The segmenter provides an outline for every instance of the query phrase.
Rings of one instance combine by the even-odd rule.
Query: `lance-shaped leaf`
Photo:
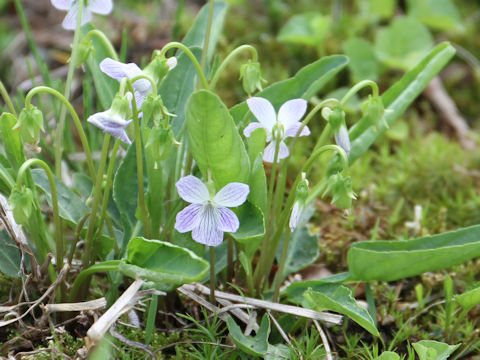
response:
[[[474,307],[479,304],[480,304],[480,286],[475,288],[474,288],[465,292],[465,293],[458,295],[455,296],[456,301],[461,305],[464,310],[468,312],[469,311]]]
[[[260,327],[256,333],[256,337],[250,336],[245,336],[239,326],[235,322],[231,316],[227,318],[227,324],[229,331],[229,333],[233,340],[236,346],[246,353],[250,355],[263,357],[267,353],[269,345],[268,342],[268,337],[270,333],[270,323],[269,319],[268,314],[264,314],[261,323]]]
[[[364,281],[376,280],[383,281],[392,281],[421,274],[425,272],[438,270],[450,267],[480,256],[480,225],[436,235],[423,237],[405,241],[366,241],[352,244],[347,255],[349,270],[354,279]]]
[[[250,172],[250,162],[244,144],[232,119],[226,107],[217,95],[209,91],[201,90],[192,94],[186,105],[186,118],[190,150],[202,173],[206,176],[209,169],[218,191],[228,183],[235,182],[248,183]]]
[[[321,292],[320,291],[308,290],[304,293],[304,305],[310,308],[318,311],[329,310],[343,314],[347,316],[371,333],[372,335],[379,336],[379,333],[373,320],[367,310],[360,306],[358,304],[353,297],[351,289],[343,285],[329,284],[325,284]]]

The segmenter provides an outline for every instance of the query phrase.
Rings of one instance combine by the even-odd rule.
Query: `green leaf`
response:
[[[139,277],[163,286],[163,289],[172,289],[177,286],[202,279],[208,271],[210,265],[206,261],[199,257],[189,250],[163,241],[146,239],[142,237],[135,237],[129,241],[127,260],[123,262],[119,265],[119,270],[124,274],[133,278]]]
[[[449,345],[444,343],[431,340],[423,340],[412,344],[419,357],[419,360],[447,360],[452,353],[460,346],[460,344],[454,345]]]
[[[269,345],[268,342],[268,337],[270,333],[270,323],[268,314],[264,314],[261,322],[260,327],[256,333],[256,337],[249,336],[245,336],[240,328],[236,323],[231,316],[228,317],[226,322],[229,330],[229,333],[237,347],[246,353],[250,355],[263,357],[267,353]]]
[[[383,20],[391,18],[394,14],[396,7],[396,0],[367,0],[358,2],[359,7],[360,5],[361,13],[362,17],[369,19],[373,21],[377,21],[382,18]]]
[[[374,360],[400,360],[400,356],[394,352],[386,351],[379,356]]]
[[[305,226],[300,226],[292,233],[288,248],[284,271],[281,278],[285,278],[290,274],[294,273],[302,269],[315,262],[320,254],[320,250],[318,244],[318,235],[314,235],[310,234],[308,228]],[[280,243],[277,252],[277,259],[280,259],[282,246]]]
[[[235,240],[244,245],[244,252],[250,257],[252,257],[260,245],[261,242],[265,233],[264,215],[259,208],[250,202],[247,202],[238,208],[233,210],[236,214],[240,222],[240,226],[237,232],[231,234]]]
[[[186,117],[190,151],[205,177],[209,169],[218,191],[227,184],[233,182],[247,183],[249,179],[250,162],[245,147],[231,116],[226,107],[217,95],[207,90],[201,90],[192,94],[187,102]]]
[[[389,26],[382,29],[378,32],[375,43],[375,51],[378,59],[388,66],[392,68],[407,70],[412,67],[428,54],[430,50],[434,45],[432,36],[426,27],[416,19],[408,17],[401,17],[393,20]]]
[[[95,50],[92,56],[89,57],[86,63],[88,69],[92,75],[96,90],[96,93],[100,102],[102,110],[105,110],[111,106],[113,99],[119,88],[119,83],[115,80],[109,77],[101,71],[99,66],[100,62],[106,58],[111,56],[104,43],[94,36],[91,40]],[[91,30],[96,29],[92,24],[87,24],[81,28],[82,35],[85,36]]]
[[[6,231],[0,231],[0,272],[8,276],[15,278],[19,278],[20,265],[21,259],[19,250],[15,244]]]
[[[57,192],[59,209],[59,216],[68,222],[72,225],[76,225],[85,215],[88,211],[88,208],[80,198],[60,180],[55,177],[55,183]],[[50,186],[48,178],[43,169],[32,169],[31,172],[36,185],[42,189],[45,192],[48,204],[52,207]]]
[[[266,140],[266,133],[264,128],[259,128],[252,132],[250,137],[246,138],[247,148],[251,166],[250,177],[249,181],[250,191],[249,197],[251,202],[255,205],[265,214],[267,209],[267,181],[263,161],[263,152],[265,148]]]
[[[425,272],[443,269],[456,265],[480,256],[480,227],[479,225],[432,236],[428,236],[405,241],[366,241],[352,244],[347,254],[347,260],[350,272],[354,279],[364,281],[374,280],[387,281],[392,281],[421,274]]]
[[[296,98],[302,98],[308,100],[313,96],[341,70],[348,64],[348,57],[341,55],[333,55],[321,59],[300,69],[293,77],[273,84],[256,94],[256,96],[265,98],[269,100],[277,110],[284,103],[288,100]],[[249,112],[246,101],[233,107],[230,111],[236,124],[245,125],[256,120]]]
[[[373,320],[367,310],[360,306],[358,304],[353,297],[351,289],[343,285],[329,284],[325,284],[322,292],[311,290],[307,290],[304,294],[305,303],[303,305],[318,311],[330,310],[347,316],[371,333],[372,335],[379,336],[379,333]]]
[[[331,22],[329,17],[320,14],[315,12],[313,13],[309,13],[294,15],[284,26],[280,31],[278,36],[278,40],[284,42],[303,45],[321,47],[328,32]]]
[[[419,64],[409,71],[397,82],[382,95],[382,101],[386,110],[385,113],[385,121],[391,127],[396,119],[400,117],[406,109],[424,89],[433,77],[437,75],[450,60],[455,53],[455,49],[448,43],[442,43],[433,49],[429,55],[422,60]],[[356,135],[351,137],[351,153],[349,159],[351,164],[366,152],[378,136],[382,135],[387,129],[382,120],[377,126],[377,131],[374,131],[364,117],[360,122],[350,130],[350,134],[356,133]]]
[[[367,40],[360,38],[351,38],[343,43],[343,49],[346,55],[349,57],[350,61],[348,65],[352,74],[353,82],[358,82],[362,80],[368,79],[376,81],[378,77],[378,65],[372,44]]]
[[[414,17],[433,29],[440,30],[463,30],[462,20],[456,7],[451,0],[407,0],[408,11],[408,15]]]
[[[24,160],[23,150],[23,146],[20,137],[20,131],[12,129],[17,122],[15,116],[9,113],[3,113],[0,117],[0,133],[5,154],[11,166],[16,173]]]
[[[473,289],[469,290],[462,294],[458,295],[455,296],[456,301],[461,305],[464,310],[468,312],[469,311],[474,307],[479,304],[480,304],[480,286]]]

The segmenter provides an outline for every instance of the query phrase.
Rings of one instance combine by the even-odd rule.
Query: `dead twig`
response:
[[[326,354],[326,360],[332,360],[334,359],[332,355],[331,349],[329,344],[328,339],[320,324],[315,320],[313,320],[315,326],[320,335]]]

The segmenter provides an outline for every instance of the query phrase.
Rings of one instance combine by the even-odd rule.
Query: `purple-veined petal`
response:
[[[92,13],[89,8],[84,8],[83,11],[81,24],[82,26],[90,22],[91,22],[92,18]]]
[[[335,136],[335,141],[338,146],[340,146],[346,153],[348,157],[350,155],[351,147],[350,141],[347,129],[343,126],[341,126],[339,132]]]
[[[217,246],[222,242],[223,238],[223,232],[219,228],[219,214],[217,209],[211,205],[207,205],[202,207],[202,211],[199,212],[198,217],[198,224],[192,231],[192,237],[194,241],[210,246]]]
[[[74,2],[70,8],[67,14],[62,23],[62,27],[67,30],[75,30],[77,21],[78,7],[78,3]],[[82,16],[81,25],[83,25],[91,21],[92,17],[92,15],[89,9],[84,7],[83,9]]]
[[[307,101],[303,99],[295,99],[285,102],[280,108],[278,114],[278,121],[287,129],[292,125],[297,122],[302,118],[306,111],[307,107]]]
[[[70,9],[72,5],[73,1],[74,0],[51,0],[52,5],[57,9],[66,11]]]
[[[114,117],[110,115],[110,111],[108,110],[103,112],[102,112],[91,115],[87,120],[90,123],[101,129],[101,130],[130,145],[132,143],[127,134],[125,130],[128,125],[133,121],[131,120],[127,121],[118,117]]]
[[[302,123],[301,122],[297,122],[293,124],[286,130],[285,135],[285,137],[295,137],[297,134],[302,125]],[[302,130],[299,136],[306,136],[310,135],[310,131],[307,125]]]
[[[174,69],[177,65],[177,61],[178,62],[176,57],[174,56],[169,58],[168,58],[166,62],[166,63],[169,68],[169,70],[170,70]]]
[[[113,1],[111,0],[88,0],[88,6],[87,4],[88,9],[94,13],[95,13],[103,15],[107,15],[112,12],[113,6]]]
[[[298,201],[296,201],[293,206],[289,222],[289,226],[291,230],[292,233],[297,226],[301,215],[302,209],[300,209],[300,205],[299,205]]]
[[[226,185],[214,196],[213,201],[215,205],[222,207],[235,207],[239,206],[245,202],[250,190],[248,185],[241,183],[237,182],[233,182]]]
[[[273,141],[265,148],[263,158],[264,161],[269,163],[273,163],[274,159],[276,143],[277,142]],[[282,159],[283,159],[289,156],[289,151],[287,145],[282,141],[281,140],[279,147],[279,149],[277,157],[277,163]]]
[[[191,204],[178,213],[177,212],[176,218],[175,229],[180,232],[183,233],[194,230],[192,229],[199,225],[199,219],[198,215],[204,206],[200,204]]]
[[[202,204],[209,200],[210,198],[209,192],[207,187],[201,180],[194,176],[188,175],[178,180],[176,184],[177,191],[180,197],[184,200],[191,203],[196,204]]]
[[[110,77],[114,78],[118,81],[120,81],[125,77],[132,79],[135,77],[143,74],[143,72],[137,65],[133,63],[125,64],[110,58],[106,58],[100,62],[100,70]],[[145,80],[148,84],[148,80],[144,79],[139,80],[134,83],[135,86],[138,81]]]
[[[144,94],[138,91],[135,91],[135,102],[137,109],[137,111],[140,110],[145,99],[148,95],[149,94],[145,95]],[[140,118],[140,115],[139,116]]]
[[[226,232],[235,233],[238,229],[240,224],[238,218],[234,212],[229,209],[225,207],[219,207],[221,208],[217,208],[219,216],[219,220],[218,229],[224,232]]]
[[[251,133],[255,130],[259,128],[263,128],[263,126],[261,123],[257,122],[252,122],[244,129],[243,133],[245,137],[250,137]]]
[[[267,99],[259,97],[252,97],[246,100],[248,106],[250,110],[256,118],[263,126],[270,134],[276,122],[276,115],[275,110],[273,106]]]

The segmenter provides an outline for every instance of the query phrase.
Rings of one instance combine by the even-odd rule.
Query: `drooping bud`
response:
[[[160,96],[152,93],[146,97],[142,105],[143,117],[148,121],[151,117],[156,125],[163,121],[166,116],[176,116],[173,114],[169,113],[167,108],[164,105],[162,100]]]
[[[90,56],[94,53],[95,49],[90,39],[85,38],[79,43],[77,52],[77,56],[74,64],[77,68],[82,66],[82,64],[86,62]]]
[[[31,190],[27,187],[23,187],[21,191],[16,187],[14,187],[9,198],[9,202],[11,210],[14,216],[16,222],[20,225],[25,225],[29,218],[32,211],[33,203],[33,194]]]
[[[351,179],[350,176],[345,177],[340,173],[333,175],[328,179],[329,183],[323,195],[324,197],[328,192],[332,192],[332,203],[335,203],[339,208],[344,209],[348,209],[351,207],[353,199],[357,199],[352,189]]]
[[[35,144],[39,141],[40,131],[44,131],[44,121],[42,112],[36,107],[31,104],[28,108],[24,108],[20,113],[17,123],[14,125],[13,129],[19,129],[21,138],[26,143]]]
[[[369,125],[373,127],[375,132],[380,122],[383,121],[384,125],[388,128],[388,124],[387,124],[384,116],[384,112],[385,112],[382,100],[379,96],[373,98],[370,94],[367,101],[362,104],[362,110],[363,116],[365,120]]]
[[[306,178],[306,174],[302,171],[302,179],[297,186],[296,191],[296,198],[292,210],[289,222],[289,226],[292,232],[298,225],[300,218],[305,207],[307,197],[309,192],[308,185],[308,181]]]
[[[249,60],[246,64],[243,64],[240,68],[240,78],[242,81],[242,85],[245,92],[250,95],[256,91],[256,90],[261,91],[262,89],[262,82],[266,82],[266,80],[262,78],[261,72],[260,63]]]
[[[339,107],[337,106],[332,109],[328,108],[322,109],[322,115],[328,122],[334,134],[336,144],[342,148],[346,152],[347,156],[349,156],[351,148],[350,140],[345,120],[345,112]]]
[[[156,50],[153,54],[152,60],[143,70],[143,72],[152,78],[158,85],[162,79],[167,75],[167,73],[177,65],[177,60],[174,56],[168,59],[164,56],[160,55],[160,51]]]
[[[173,145],[177,143],[175,139],[174,132],[169,124],[167,128],[159,127],[155,127],[151,129],[146,129],[147,139],[145,147],[147,151],[149,151],[154,161],[158,162],[166,159]]]

